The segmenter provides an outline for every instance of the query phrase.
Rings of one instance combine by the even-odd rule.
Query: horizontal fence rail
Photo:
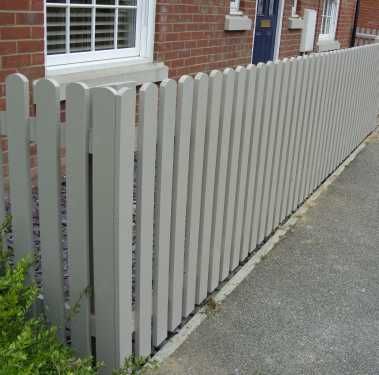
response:
[[[81,356],[95,352],[97,359],[106,363],[103,373],[109,373],[130,354],[149,355],[167,339],[223,281],[227,279],[271,234],[349,155],[376,126],[379,92],[379,44],[277,61],[276,62],[183,77],[177,81],[165,80],[159,85],[148,83],[137,89],[90,88],[77,82],[68,86],[65,107],[65,121],[61,120],[62,109],[59,97],[59,86],[50,80],[40,80],[34,89],[35,116],[29,116],[29,82],[19,74],[8,76],[6,83],[6,111],[0,114],[0,127],[3,145],[7,145],[8,163],[1,159],[0,178],[0,220],[9,212],[12,216],[12,245],[17,259],[34,250],[39,258],[33,276],[41,288],[46,314],[49,320],[58,326],[58,333],[62,340],[68,340]],[[32,160],[36,161],[38,181],[34,184],[31,172]]]

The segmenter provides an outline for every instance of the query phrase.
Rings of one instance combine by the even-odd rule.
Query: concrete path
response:
[[[189,338],[154,374],[203,375],[295,375],[300,374],[351,375],[379,375],[379,136],[372,136],[367,146],[327,190],[319,198],[317,202],[285,237],[222,304],[219,311],[205,320]]]

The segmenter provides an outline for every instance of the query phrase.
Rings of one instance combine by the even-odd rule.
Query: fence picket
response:
[[[5,122],[8,134],[9,184],[12,214],[12,225],[14,236],[14,249],[16,261],[32,251],[34,246],[33,241],[32,207],[31,174],[28,118],[29,116],[29,85],[27,79],[23,76],[19,74],[12,74],[6,80],[6,103]]]
[[[237,266],[239,260],[241,260],[242,248],[242,242],[244,223],[244,216],[247,203],[246,201],[248,185],[249,163],[252,138],[253,123],[252,122],[255,98],[256,72],[257,68],[253,65],[249,65],[247,69],[247,78],[245,97],[245,101],[243,119],[243,131],[241,139],[240,162],[240,172],[238,178],[239,182],[237,196],[236,218],[233,232],[232,247],[235,253],[233,268]]]
[[[238,189],[239,160],[241,145],[241,137],[243,113],[246,82],[246,68],[242,67],[237,67],[236,71],[235,88],[233,101],[232,118],[232,123],[230,135],[228,168],[227,177],[225,216],[223,232],[223,242],[221,268],[221,280],[223,280],[228,276],[229,272],[237,266],[239,261],[239,249],[232,248],[232,238],[234,227],[235,218],[236,196]]]
[[[259,243],[259,233],[260,217],[262,205],[263,192],[263,188],[265,173],[267,156],[266,152],[269,141],[269,128],[271,111],[272,95],[268,94],[272,92],[273,88],[275,72],[275,65],[270,61],[266,66],[266,83],[263,95],[264,99],[262,120],[261,125],[262,129],[261,132],[257,167],[256,184],[254,206],[252,225],[251,244],[251,249],[254,249]]]
[[[38,178],[39,211],[40,233],[41,261],[43,276],[43,292],[47,310],[48,319],[57,325],[59,337],[63,340],[65,328],[64,292],[63,277],[62,239],[61,226],[61,182],[60,159],[60,113],[59,86],[53,81],[42,79],[37,82],[35,89],[38,167],[39,173]]]
[[[175,135],[174,162],[173,187],[172,218],[171,223],[170,275],[169,296],[169,330],[172,331],[180,324],[182,316],[183,286],[184,258],[185,236],[186,209],[187,203],[188,179],[189,159],[191,128],[191,124],[194,82],[192,78],[188,76],[182,76],[178,83],[177,105]]]
[[[196,293],[196,282],[198,258],[198,252],[202,191],[203,161],[204,157],[205,137],[206,128],[208,91],[208,77],[205,73],[200,73],[195,76],[194,83],[194,99],[192,111],[192,118],[190,148],[190,161],[189,168],[188,195],[186,219],[185,250],[184,267],[183,312],[183,316],[186,317],[194,310]]]
[[[116,187],[116,158],[114,153],[118,132],[116,118],[116,91],[108,88],[94,88],[91,93],[91,105],[93,132],[92,146],[93,160],[92,174],[93,240],[94,304],[96,335],[96,352],[97,360],[102,361],[110,368],[114,368],[117,364],[117,347],[114,339],[116,322],[115,323],[116,295],[115,286],[117,282],[116,264],[115,221],[116,199],[115,195]]]
[[[210,73],[209,80],[208,105],[207,120],[205,138],[204,163],[202,190],[202,200],[201,205],[202,209],[200,219],[199,247],[197,279],[196,288],[196,303],[201,303],[207,294],[207,287],[210,292],[218,285],[218,270],[217,272],[217,278],[212,278],[215,269],[217,270],[220,258],[214,255],[211,250],[211,237],[212,223],[213,201],[215,185],[217,153],[221,104],[222,82],[222,75],[220,71],[215,70]]]
[[[273,87],[273,92],[271,106],[271,111],[269,123],[268,138],[268,144],[266,152],[267,153],[263,191],[262,196],[262,201],[261,216],[259,221],[258,236],[258,242],[261,243],[266,236],[266,232],[271,233],[272,228],[268,229],[266,226],[268,219],[270,215],[268,211],[269,209],[269,202],[271,199],[272,185],[275,154],[277,153],[277,149],[275,146],[278,135],[278,119],[279,105],[283,73],[283,64],[279,61],[274,64],[274,74],[275,72]]]
[[[262,64],[258,64],[256,68],[256,83],[254,93],[253,113],[252,122],[252,142],[249,161],[249,170],[248,181],[249,187],[246,199],[246,208],[243,225],[244,229],[243,231],[241,255],[240,256],[241,260],[245,259],[249,252],[255,248],[256,245],[252,246],[250,240],[253,223],[254,203],[255,194],[257,185],[256,182],[259,148],[261,143],[261,137],[262,129],[260,125],[263,113],[263,103],[266,78],[266,66]]]
[[[137,205],[136,226],[137,230],[136,247],[136,335],[136,351],[138,355],[143,356],[150,354],[151,350],[152,294],[152,269],[153,247],[154,207],[155,173],[156,150],[157,136],[158,90],[156,85],[149,83],[143,85],[140,91],[140,119],[138,137],[138,151],[137,156],[138,160],[137,173]]]
[[[71,333],[72,345],[78,355],[87,356],[91,354],[90,311],[90,281],[89,224],[89,183],[88,179],[89,171],[89,139],[88,135],[90,123],[89,90],[85,85],[73,83],[66,88],[66,101],[67,121],[66,142],[67,206],[67,236],[69,252],[70,288],[70,305],[71,309],[80,300],[80,308],[78,312],[74,313],[71,319]]]
[[[220,280],[222,259],[223,254],[221,253],[222,243],[225,201],[226,193],[226,184],[230,134],[231,126],[232,109],[235,81],[235,71],[231,69],[225,69],[223,75],[222,96],[220,122],[219,126],[217,159],[216,170],[216,177],[214,203],[213,218],[211,241],[211,253],[213,256],[212,266],[209,277],[217,286],[220,282],[214,280]],[[198,301],[206,298],[206,294],[199,294]]]
[[[156,257],[154,264],[154,291],[153,308],[154,312],[153,317],[153,344],[158,347],[167,336],[168,309],[169,273],[167,272],[170,256],[171,203],[172,191],[173,169],[175,125],[176,97],[177,89],[176,80],[166,80],[161,83],[159,93],[159,108],[158,129],[157,152],[157,178],[155,222],[156,228],[156,243],[155,245]]]

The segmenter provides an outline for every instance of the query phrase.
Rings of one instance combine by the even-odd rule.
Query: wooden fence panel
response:
[[[186,317],[194,310],[196,294],[196,281],[198,261],[198,253],[200,221],[202,196],[202,187],[203,167],[205,140],[207,114],[208,96],[208,77],[205,73],[200,73],[195,76],[194,83],[194,96],[191,131],[190,156],[189,178],[188,185],[188,195],[186,219],[186,228],[185,243],[183,305],[183,316]]]
[[[66,101],[67,121],[66,142],[67,206],[67,240],[70,251],[69,256],[69,262],[70,278],[69,282],[70,290],[70,308],[74,309],[77,303],[81,303],[79,311],[71,311],[72,346],[79,355],[86,356],[91,355],[90,310],[90,282],[89,215],[89,142],[90,113],[89,98],[89,90],[85,85],[73,83],[66,88]]]
[[[159,109],[158,128],[157,151],[157,180],[155,218],[156,245],[155,243],[156,258],[154,265],[154,279],[155,283],[153,305],[154,312],[153,317],[153,344],[158,347],[167,336],[168,316],[169,273],[166,269],[170,259],[170,242],[172,191],[175,126],[177,84],[175,80],[166,80],[161,83],[159,93]]]
[[[32,252],[34,246],[33,241],[32,206],[31,173],[29,134],[30,130],[28,126],[29,110],[29,84],[25,77],[18,74],[14,74],[9,76],[6,80],[6,102],[5,123],[8,134],[8,162],[10,166],[9,171],[9,187],[12,209],[12,225],[14,237],[14,248],[16,260],[18,260],[27,254]]]
[[[43,292],[47,310],[48,319],[57,325],[59,338],[64,339],[65,325],[65,314],[63,276],[63,263],[61,221],[61,181],[60,158],[60,115],[59,88],[57,84],[52,81],[42,79],[37,82],[35,90],[38,168],[40,172],[38,178],[39,213],[41,260],[43,276]]]
[[[170,277],[169,296],[169,330],[173,332],[180,323],[182,318],[184,264],[185,242],[185,228],[188,186],[188,181],[189,159],[191,130],[193,95],[193,89],[194,85],[192,77],[187,76],[183,76],[178,83],[177,105],[175,137],[174,164],[172,210],[171,233]]]

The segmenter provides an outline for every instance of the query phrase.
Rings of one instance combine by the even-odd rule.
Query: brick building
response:
[[[376,0],[360,0],[359,12],[358,23],[358,27],[363,28],[370,29],[379,30],[379,2]]]
[[[253,51],[255,62],[299,55],[301,36],[305,26],[302,18],[306,9],[316,10],[314,26],[315,32],[311,50],[317,51],[348,47],[351,38],[356,0],[258,0],[228,1],[224,0],[116,0],[1,0],[0,5],[0,110],[5,109],[4,82],[6,75],[20,71],[32,80],[46,76],[63,83],[80,80],[86,82],[91,86],[133,82],[159,81],[165,78],[247,64],[251,62]],[[365,0],[373,3],[377,0]]]

